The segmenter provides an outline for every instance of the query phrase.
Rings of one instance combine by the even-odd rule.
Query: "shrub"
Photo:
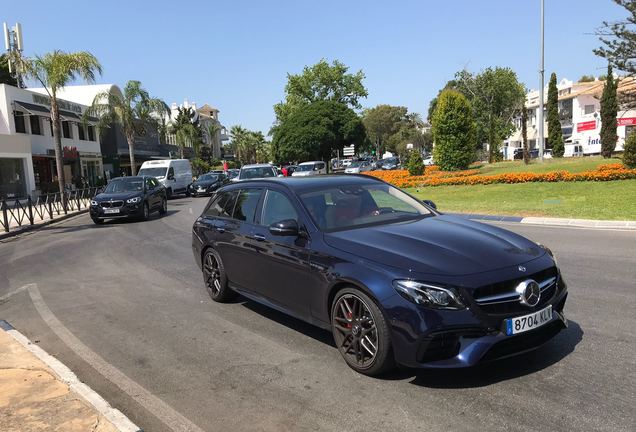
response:
[[[194,158],[191,162],[193,173],[194,176],[198,176],[205,173],[209,172],[212,169],[209,163],[199,158]]]
[[[450,171],[466,169],[474,160],[476,137],[474,117],[470,103],[464,95],[454,90],[444,90],[440,95],[432,119],[432,127],[435,145],[434,150],[434,159],[442,170]]]
[[[631,168],[636,168],[636,133],[631,133],[625,141],[623,157],[623,163],[626,167]]]
[[[414,150],[410,152],[407,164],[407,170],[411,176],[418,176],[424,174],[425,167],[421,155],[418,151]]]

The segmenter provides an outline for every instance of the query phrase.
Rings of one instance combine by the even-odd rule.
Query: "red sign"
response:
[[[632,117],[630,118],[618,118],[617,121],[617,126],[625,126],[636,125],[636,117]]]
[[[63,158],[68,160],[73,159],[78,159],[79,157],[79,153],[76,147],[72,147],[64,146],[63,149]]]
[[[579,132],[596,129],[596,120],[591,120],[593,121],[589,121],[578,123],[577,124],[577,132]]]

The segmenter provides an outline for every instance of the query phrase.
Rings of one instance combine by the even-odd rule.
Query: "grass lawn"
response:
[[[534,172],[539,173],[560,170],[565,170],[573,173],[591,170],[595,170],[600,165],[614,163],[621,163],[621,160],[616,158],[610,159],[605,159],[599,156],[592,157],[565,158],[555,159],[545,159],[544,163],[540,163],[533,159],[530,164],[526,165],[521,161],[513,161],[501,162],[490,164],[485,164],[480,167],[481,174],[486,175],[493,175],[505,173],[524,172]]]
[[[423,187],[405,189],[410,193],[422,199],[429,199],[435,202],[440,211],[470,213],[529,216],[563,217],[608,220],[636,220],[636,179],[604,182],[576,182],[534,183]],[[572,159],[556,161],[559,166],[564,165]],[[588,164],[593,158],[576,158]],[[611,163],[612,160],[602,160],[602,163]],[[554,164],[550,170],[556,169]]]

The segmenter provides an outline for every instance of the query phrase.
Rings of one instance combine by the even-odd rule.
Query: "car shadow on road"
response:
[[[495,361],[469,368],[457,369],[424,369],[420,370],[408,369],[400,369],[382,378],[401,380],[412,377],[411,384],[424,387],[444,389],[471,388],[482,387],[536,373],[557,363],[572,353],[583,338],[584,332],[578,323],[570,320],[568,328],[560,333],[553,339],[534,351],[517,356]]]

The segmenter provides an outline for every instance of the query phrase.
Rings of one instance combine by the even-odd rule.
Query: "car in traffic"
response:
[[[321,161],[312,161],[308,162],[304,162],[299,164],[292,173],[292,177],[313,176],[318,175],[327,174],[326,162]]]
[[[147,220],[152,212],[156,211],[161,215],[165,215],[167,211],[167,196],[165,187],[154,177],[146,176],[135,176],[133,177],[120,177],[112,179],[101,193],[95,196],[91,201],[89,211],[90,216],[95,224],[101,224],[108,219],[135,218],[143,220]]]
[[[240,168],[239,175],[234,179],[238,181],[254,179],[276,177],[279,175],[276,170],[272,165],[268,164],[248,164]]]
[[[227,172],[227,176],[229,180],[233,180],[233,179],[237,178],[240,172],[240,169],[228,169]]]
[[[397,364],[417,368],[458,368],[525,353],[540,346],[566,327],[564,307],[567,296],[567,286],[551,251],[546,247],[499,227],[441,213],[406,193],[374,177],[357,175],[334,175],[305,178],[270,179],[235,183],[218,190],[192,226],[192,246],[195,260],[202,271],[205,288],[212,299],[219,302],[228,301],[237,293],[325,329],[331,330],[337,347],[347,364],[360,373],[376,376]]]
[[[431,166],[435,164],[435,162],[432,155],[429,155],[423,159],[423,164],[426,166]]]
[[[360,160],[362,161],[357,161],[353,162],[344,170],[345,174],[358,174],[369,171],[373,170],[373,166],[371,162],[364,160]]]
[[[204,196],[209,195],[217,189],[230,181],[224,172],[212,172],[204,174],[200,176],[188,186],[189,193],[194,196]]]
[[[142,176],[151,176],[156,178],[165,188],[168,199],[177,194],[184,194],[188,195],[188,187],[192,181],[192,171],[190,161],[186,159],[169,159],[165,160],[153,160],[144,162],[141,167],[137,175]]]
[[[399,159],[396,157],[389,157],[391,158],[387,158],[380,160],[377,164],[378,168],[385,170],[394,170],[398,168],[399,166]]]

